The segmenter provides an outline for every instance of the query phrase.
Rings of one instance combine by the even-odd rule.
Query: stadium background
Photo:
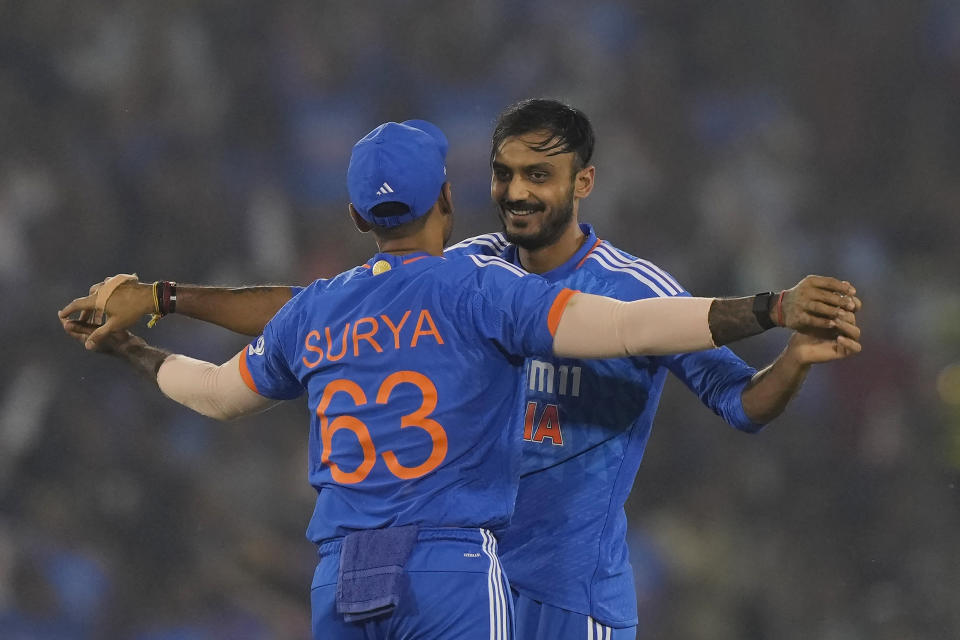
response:
[[[351,144],[380,121],[422,117],[438,123],[450,136],[449,172],[458,209],[457,238],[498,228],[488,196],[488,138],[498,110],[521,97],[556,96],[584,109],[598,129],[597,188],[581,210],[605,238],[668,269],[695,294],[741,294],[793,283],[808,272],[838,274],[855,282],[863,299],[864,354],[852,360],[815,369],[788,413],[758,438],[729,430],[673,379],[668,386],[629,509],[643,638],[895,640],[960,638],[960,476],[960,5],[954,0],[793,0],[635,3],[570,1],[364,2],[0,1],[0,281],[3,366],[0,372],[0,636],[7,638],[133,638],[140,640],[304,638],[308,623],[307,590],[315,556],[302,534],[313,502],[304,478],[306,410],[297,402],[229,426],[212,423],[175,406],[111,359],[86,354],[62,334],[54,312],[105,274],[136,270],[142,278],[225,284],[310,281],[365,260],[373,244],[353,231],[345,212],[344,171]],[[221,361],[241,347],[243,338],[171,316],[148,335],[162,346]],[[736,348],[751,364],[762,365],[774,357],[787,337],[781,332]]]

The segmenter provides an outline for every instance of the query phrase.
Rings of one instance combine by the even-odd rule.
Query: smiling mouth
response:
[[[542,209],[514,209],[506,207],[502,207],[503,211],[515,217],[523,217],[532,215],[538,213],[542,211]]]

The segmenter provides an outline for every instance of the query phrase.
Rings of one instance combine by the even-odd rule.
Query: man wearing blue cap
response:
[[[780,311],[784,327],[839,330],[835,349],[859,351],[859,332],[841,306],[825,306],[821,314],[807,314],[800,294],[789,295],[777,312],[764,296],[733,299],[667,298],[626,303],[562,288],[493,255],[442,256],[452,225],[453,208],[444,166],[447,141],[436,127],[420,120],[380,125],[355,145],[347,174],[351,213],[359,229],[374,232],[380,251],[365,263],[328,280],[317,280],[286,303],[251,344],[220,367],[151,347],[128,332],[103,334],[96,345],[89,338],[96,325],[68,319],[72,311],[107,311],[114,279],[94,295],[93,309],[75,302],[60,312],[66,330],[92,347],[118,355],[154,379],[167,396],[207,416],[225,420],[265,409],[274,402],[307,394],[312,414],[309,441],[309,480],[319,494],[307,533],[320,552],[311,592],[314,638],[514,638],[513,608],[508,583],[498,560],[496,535],[509,523],[519,482],[523,421],[521,376],[526,357],[623,358],[701,350],[764,331]],[[175,284],[153,287],[157,313],[176,302]]]

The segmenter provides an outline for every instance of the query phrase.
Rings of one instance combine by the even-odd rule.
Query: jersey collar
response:
[[[585,237],[583,243],[574,255],[558,267],[540,275],[551,282],[555,282],[565,277],[580,267],[588,256],[601,241],[597,237],[592,225],[580,222],[579,226]],[[503,251],[503,257],[514,264],[522,268],[516,245],[511,244]]]
[[[378,262],[385,262],[389,264],[392,269],[402,265],[411,263],[426,257],[431,257],[430,253],[423,251],[415,252],[403,255],[398,255],[386,253],[377,253],[364,264],[364,268],[372,268]]]

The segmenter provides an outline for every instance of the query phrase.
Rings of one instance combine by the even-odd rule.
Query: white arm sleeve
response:
[[[158,370],[157,381],[160,389],[167,397],[204,415],[219,420],[227,420],[265,410],[277,402],[253,392],[243,380],[239,367],[240,352],[221,366],[176,354],[167,357]]]
[[[666,355],[715,348],[708,321],[708,313],[714,298],[676,297],[656,298],[627,302],[590,294],[576,293],[567,303],[554,335],[554,354],[563,357],[588,358],[608,358],[641,355]]]

